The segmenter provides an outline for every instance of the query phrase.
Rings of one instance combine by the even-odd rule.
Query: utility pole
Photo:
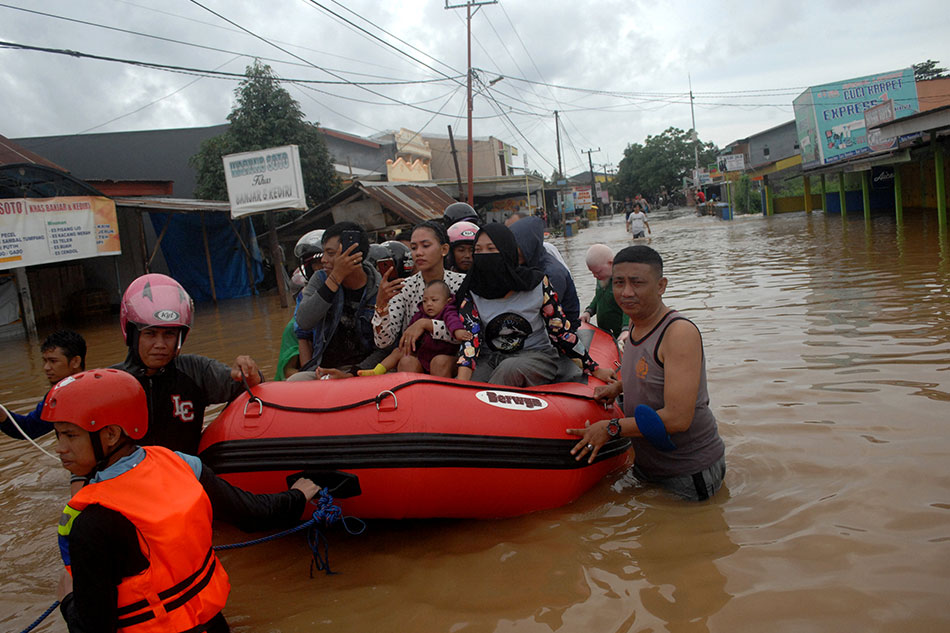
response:
[[[561,178],[565,178],[562,169],[561,147],[559,131],[559,114],[557,110],[554,111],[556,134],[557,155],[558,161],[558,174]]]
[[[471,30],[471,19],[473,14],[472,7],[475,7],[475,12],[484,5],[497,3],[497,0],[468,0],[463,4],[450,5],[448,0],[446,0],[445,9],[453,9],[465,7],[467,16],[467,137],[467,156],[468,204],[474,207],[473,172],[473,139],[472,122],[473,106],[472,83]]]
[[[588,153],[589,164],[591,183],[591,190],[592,204],[596,204],[596,184],[591,156],[592,153],[599,152],[601,151],[599,147],[595,150],[591,149],[582,151],[582,153]]]
[[[693,103],[694,99],[691,84],[691,77],[689,73],[688,74],[690,100],[692,127],[692,137],[694,149],[695,167],[695,177],[694,188],[699,189],[699,170],[698,147],[698,134],[696,128],[695,116]]]
[[[453,158],[455,170],[457,178],[458,190],[458,197],[460,200],[463,196],[463,191],[457,154],[453,133],[451,125],[447,125],[451,149],[451,153]]]

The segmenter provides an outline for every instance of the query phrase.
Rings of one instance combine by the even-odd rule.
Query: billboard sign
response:
[[[298,149],[296,144],[256,151],[227,155],[222,157],[231,210],[231,217],[236,218],[265,211],[307,208]]]
[[[587,207],[591,206],[593,201],[590,186],[575,186],[573,189],[575,207]]]
[[[718,160],[718,170],[721,172],[736,171],[744,171],[745,167],[744,162],[744,154],[732,154],[728,155],[720,156]]]
[[[14,199],[0,199],[0,270],[40,264],[45,264],[106,255],[117,255],[121,253],[115,205],[111,199],[91,196]]]
[[[919,109],[915,79],[912,67],[894,71],[811,87],[794,100],[793,105],[802,158],[803,167],[808,168],[833,163],[873,151],[868,142],[868,129],[865,122],[865,112],[888,101],[893,102],[894,118],[902,118],[917,113]]]

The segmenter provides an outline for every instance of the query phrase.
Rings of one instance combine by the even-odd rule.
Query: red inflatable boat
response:
[[[202,460],[231,483],[256,493],[284,490],[295,473],[304,472],[335,492],[345,513],[363,518],[508,517],[569,504],[606,475],[626,464],[630,439],[616,439],[603,447],[593,465],[569,455],[576,438],[565,433],[566,428],[583,426],[584,422],[623,415],[616,407],[606,410],[591,399],[595,378],[590,385],[572,382],[522,389],[403,373],[330,381],[264,383],[232,402],[204,432],[200,452]],[[587,326],[580,331],[592,355],[603,366],[614,367],[619,355],[615,342],[606,332]]]

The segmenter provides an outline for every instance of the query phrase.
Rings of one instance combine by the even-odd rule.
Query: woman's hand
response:
[[[570,429],[566,429],[566,433],[582,437],[579,442],[571,449],[571,453],[578,462],[586,456],[588,456],[588,463],[592,463],[602,446],[608,442],[610,438],[607,433],[607,425],[610,420],[600,420],[591,425],[589,421],[585,422],[585,428]]]
[[[388,269],[383,275],[382,280],[379,287],[376,306],[378,311],[382,310],[386,306],[387,306],[392,298],[401,292],[404,282],[403,278],[390,279],[394,273],[394,269]]]
[[[583,323],[589,323],[591,319],[591,317],[590,313],[586,310],[580,314],[580,321]]]
[[[413,355],[416,350],[416,343],[419,337],[426,332],[432,332],[433,328],[432,319],[419,319],[405,330],[400,341],[400,349],[404,355]]]

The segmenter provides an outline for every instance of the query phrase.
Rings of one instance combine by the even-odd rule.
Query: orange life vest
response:
[[[123,514],[136,528],[140,547],[149,564],[148,568],[135,576],[124,578],[118,587],[118,630],[130,633],[162,633],[187,631],[207,622],[223,609],[231,587],[227,575],[212,549],[212,510],[210,501],[187,463],[170,450],[155,446],[145,448],[146,456],[141,463],[119,476],[83,487],[67,504],[59,528],[61,542],[67,539],[74,519],[90,504],[97,504]]]

